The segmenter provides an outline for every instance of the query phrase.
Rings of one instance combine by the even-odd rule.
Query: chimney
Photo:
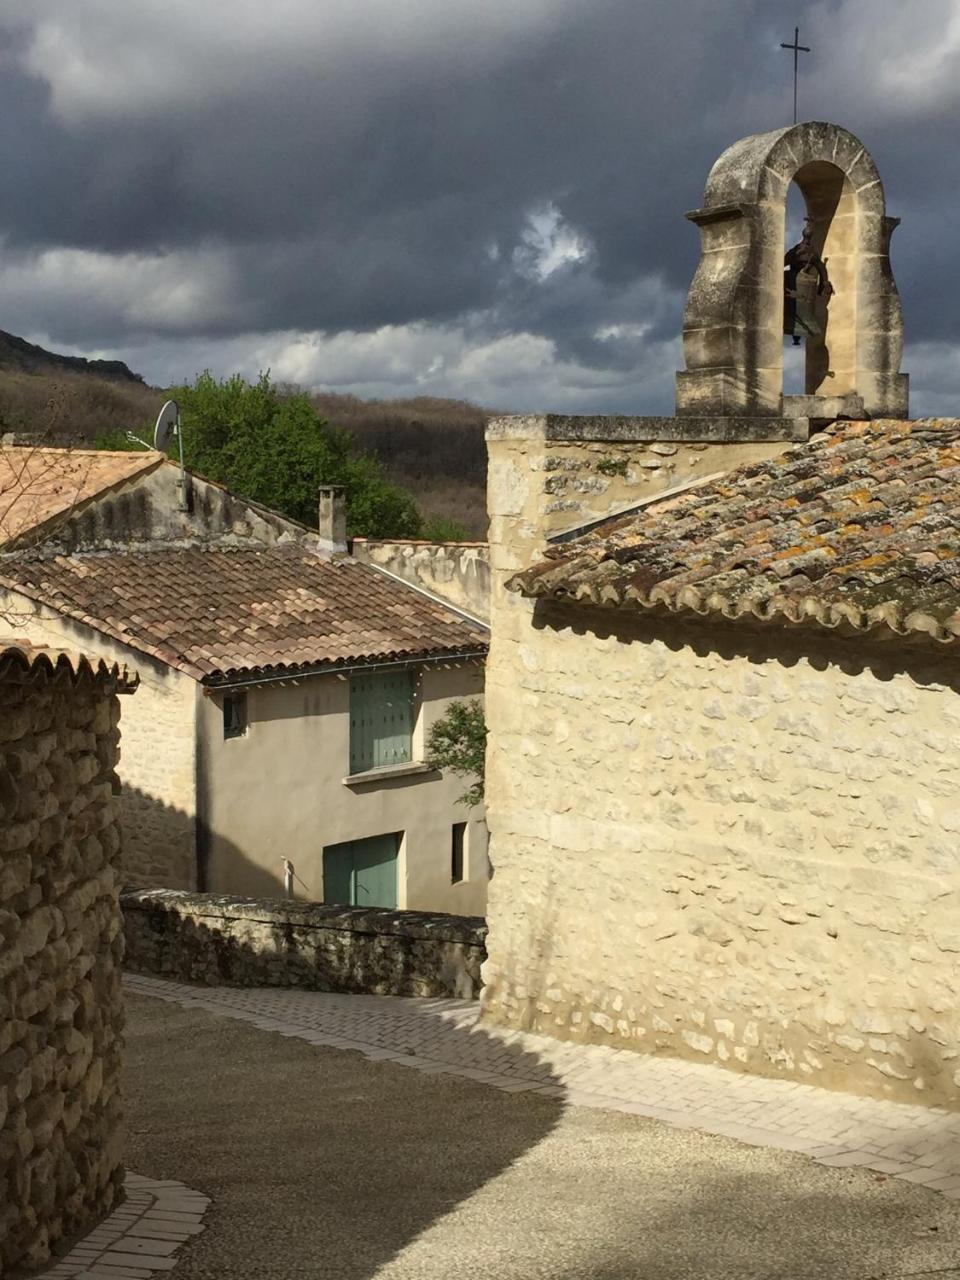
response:
[[[337,485],[324,485],[319,487],[318,547],[320,551],[329,555],[345,554],[347,550],[346,533],[346,504],[344,487]]]

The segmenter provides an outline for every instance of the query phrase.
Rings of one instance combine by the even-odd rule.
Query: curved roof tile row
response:
[[[259,548],[190,547],[45,557],[16,555],[0,559],[0,583],[190,675],[209,682],[257,674],[287,676],[311,667],[484,652],[488,641],[487,628],[374,569],[348,558],[329,560],[298,544]]]
[[[530,596],[618,608],[652,609],[789,623],[812,622],[830,628],[845,625],[861,631],[883,626],[899,634],[922,633],[944,643],[960,637],[960,419],[841,423],[774,458],[741,467],[691,491],[650,503],[640,511],[613,518],[580,538],[546,550],[543,560],[508,580],[508,589]]]
[[[139,676],[121,663],[109,663],[101,658],[52,648],[17,639],[12,641],[0,641],[0,680],[11,674],[18,678],[36,678],[47,679],[60,676],[75,684],[86,677],[113,688],[118,692],[133,692],[139,684]]]

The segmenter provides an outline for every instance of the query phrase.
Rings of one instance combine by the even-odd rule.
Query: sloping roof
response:
[[[255,549],[199,547],[46,557],[17,555],[0,558],[1,583],[199,679],[215,680],[251,673],[291,674],[308,667],[486,651],[487,629],[399,581],[348,558],[327,560],[298,544]]]
[[[25,534],[37,532],[55,519],[79,508],[105,493],[158,466],[165,459],[162,453],[16,447],[0,448],[0,546],[22,539]]]
[[[48,679],[54,676],[61,676],[76,684],[85,676],[123,693],[133,692],[139,684],[139,676],[124,665],[116,662],[111,664],[99,657],[50,648],[19,639],[8,641],[0,639],[0,681],[12,674],[18,678],[35,678]]]
[[[510,579],[508,588],[528,596],[623,608],[663,608],[703,615],[850,626],[862,630],[883,625],[898,633],[921,632],[946,643],[960,635],[960,419],[841,423],[778,457],[739,468],[691,491],[656,502],[604,524],[579,539],[548,549],[544,560]]]

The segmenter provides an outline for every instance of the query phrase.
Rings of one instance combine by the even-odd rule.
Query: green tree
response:
[[[252,385],[238,374],[220,381],[206,370],[192,384],[171,388],[170,394],[180,404],[186,466],[203,476],[227,486],[230,490],[312,526],[317,522],[317,487],[322,484],[343,485],[346,494],[348,535],[380,538],[417,538],[424,524],[413,497],[387,480],[375,459],[355,451],[348,435],[322,421],[305,393],[284,394],[272,385],[266,372]],[[104,434],[96,441],[99,448],[138,448],[118,432]],[[178,454],[174,443],[170,456]]]
[[[420,535],[423,520],[411,496],[387,481],[375,459],[354,452],[347,434],[332,428],[317,415],[306,393],[282,395],[264,372],[253,385],[238,375],[219,381],[206,371],[191,385],[171,389],[181,408],[186,465],[236,492],[313,526],[316,519],[317,489],[320,484],[343,484],[346,494],[348,535],[409,538]]]
[[[435,516],[426,521],[423,527],[421,536],[428,541],[437,543],[448,542],[463,542],[471,540],[470,532],[459,522],[450,518],[441,516]]]
[[[465,803],[472,806],[480,804],[484,797],[485,761],[487,731],[482,703],[475,699],[468,702],[456,701],[449,705],[446,715],[434,722],[429,732],[427,744],[427,762],[435,769],[449,769],[457,775],[474,778],[474,782],[460,798]]]

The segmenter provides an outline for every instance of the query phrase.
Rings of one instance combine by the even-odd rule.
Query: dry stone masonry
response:
[[[111,1209],[121,1189],[123,1136],[120,1091],[122,1011],[119,969],[123,942],[118,900],[121,838],[116,803],[120,705],[116,694],[131,691],[137,682],[122,669],[19,646],[0,647],[0,1119],[0,1271],[42,1264],[55,1242],[75,1235]]]
[[[127,945],[127,967],[135,972],[215,985],[303,987],[323,991],[409,996],[451,996],[474,999],[479,993],[486,930],[483,919],[438,913],[355,908],[160,890],[125,892],[122,897]]]

